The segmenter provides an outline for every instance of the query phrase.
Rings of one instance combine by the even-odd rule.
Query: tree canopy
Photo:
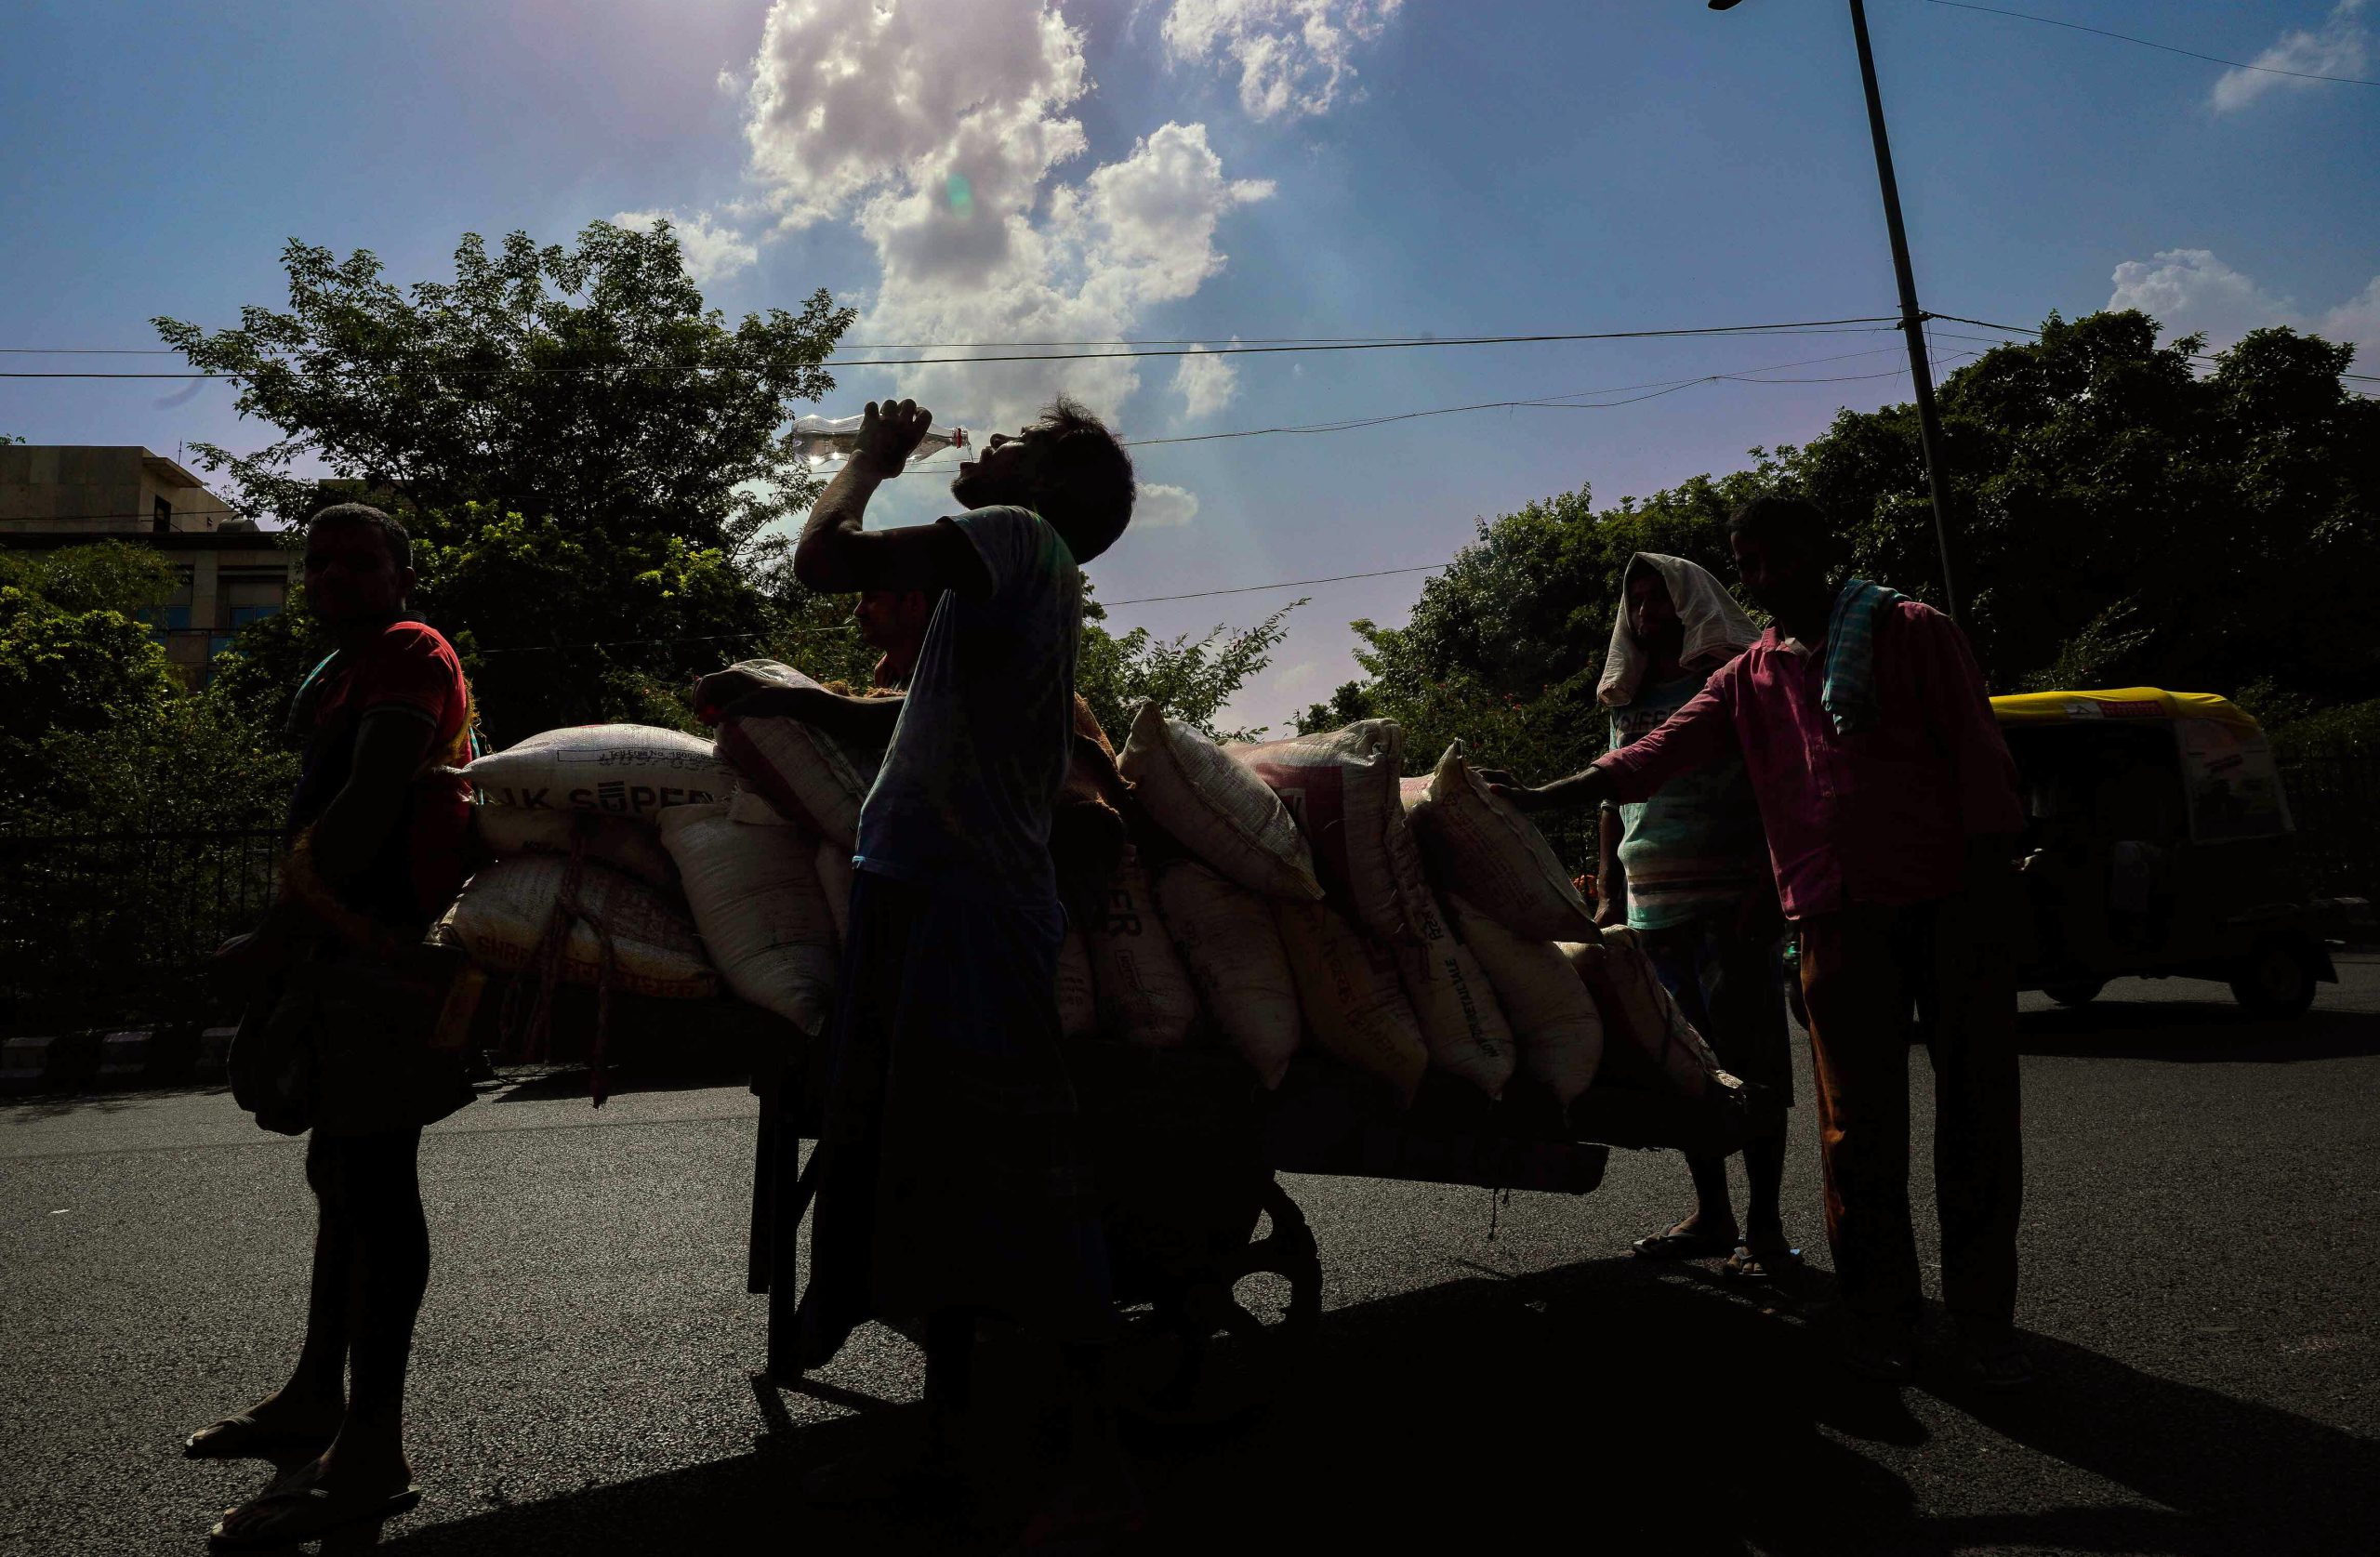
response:
[[[2210,359],[2196,336],[2160,344],[2154,321],[2130,311],[2047,321],[2038,341],[1998,348],[1949,377],[1940,395],[1970,635],[1993,691],[2146,683],[2231,694],[2274,725],[2369,695],[2380,680],[2380,614],[2368,602],[2380,566],[2380,406],[2343,382],[2353,350],[2285,330],[2260,331]],[[1593,699],[1628,559],[1640,549],[1686,556],[1734,582],[1724,526],[1731,508],[1763,492],[1807,495],[1833,514],[1848,544],[1850,571],[1938,602],[1938,560],[1913,409],[1843,410],[1827,431],[1803,447],[1754,448],[1748,467],[1597,509],[1586,486],[1477,523],[1475,539],[1424,585],[1405,627],[1355,622],[1363,675],[1298,717],[1301,731],[1389,716],[1405,725],[1408,765],[1423,768],[1456,738],[1484,759],[1540,780],[1576,770],[1605,749],[1608,719]],[[2371,728],[2371,707],[2307,719],[2307,728],[2339,734]],[[1560,842],[1583,858],[1583,829],[1562,823]]]
[[[10,712],[0,731],[0,827],[52,832],[175,827],[193,820],[263,819],[285,798],[291,770],[285,758],[266,748],[236,704],[209,692],[188,692],[175,676],[144,615],[177,587],[176,571],[163,556],[142,546],[105,541],[47,552],[0,551],[0,705]]]
[[[799,313],[774,309],[734,323],[705,305],[666,223],[643,232],[596,221],[568,248],[511,233],[493,255],[476,233],[458,244],[453,281],[394,285],[366,250],[339,260],[327,249],[292,240],[284,250],[288,308],[246,307],[237,326],[216,333],[162,317],[156,328],[195,365],[239,379],[238,411],[273,425],[281,435],[252,455],[194,444],[201,465],[228,474],[242,507],[292,524],[340,493],[389,506],[415,535],[416,609],[457,641],[494,735],[505,741],[559,724],[615,718],[676,723],[693,676],[757,649],[817,614],[791,580],[767,526],[802,511],[817,486],[787,438],[790,416],[834,387],[823,363],[853,314],[816,291]],[[243,645],[269,662],[247,680],[290,684],[320,645],[286,627]]]

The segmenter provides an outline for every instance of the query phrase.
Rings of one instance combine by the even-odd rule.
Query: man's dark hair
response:
[[[1734,510],[1726,524],[1728,535],[1749,534],[1767,545],[1778,547],[1825,564],[1832,561],[1838,546],[1834,525],[1823,509],[1806,498],[1765,495],[1749,500]]]
[[[1131,461],[1115,434],[1083,404],[1063,394],[1050,403],[1025,431],[1035,446],[1038,509],[1082,558],[1094,556],[1110,547],[1129,524],[1138,488]]]
[[[326,523],[361,523],[377,527],[395,571],[401,573],[410,566],[410,536],[401,522],[381,509],[362,503],[342,503],[324,508],[309,518],[306,528],[309,532]]]

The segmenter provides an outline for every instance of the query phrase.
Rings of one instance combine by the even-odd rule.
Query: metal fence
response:
[[[226,1014],[213,1009],[198,970],[220,941],[255,926],[275,893],[282,849],[280,829],[252,826],[186,831],[60,835],[0,835],[0,1029],[56,1030],[128,1021],[179,1022]]]

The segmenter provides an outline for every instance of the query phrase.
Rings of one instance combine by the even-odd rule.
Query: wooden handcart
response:
[[[1746,1088],[1716,1088],[1698,1101],[1608,1075],[1567,1111],[1523,1076],[1494,1104],[1465,1081],[1434,1070],[1409,1107],[1380,1083],[1318,1054],[1301,1054],[1279,1089],[1268,1092],[1236,1053],[1212,1049],[1158,1050],[1092,1040],[1069,1049],[1130,1343],[1120,1374],[1129,1411],[1147,1421],[1195,1424],[1226,1421],[1263,1405],[1289,1375],[1321,1313],[1322,1265],[1316,1238],[1279,1176],[1303,1173],[1583,1195],[1599,1187],[1612,1147],[1733,1151],[1771,1101]],[[731,998],[670,1001],[558,985],[532,1051],[520,1050],[521,990],[500,976],[487,982],[468,1019],[469,1041],[519,1058],[706,1075],[747,1072],[760,1104],[747,1248],[747,1290],[768,1296],[766,1373],[781,1385],[796,1382],[800,1232],[814,1186],[815,1153],[805,1163],[800,1145],[818,1137],[826,1049],[787,1022]]]

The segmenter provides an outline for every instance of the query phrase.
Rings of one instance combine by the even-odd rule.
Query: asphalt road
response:
[[[2029,1002],[2024,1026],[2029,1185],[2022,1319],[2045,1378],[2027,1398],[1980,1401],[1940,1383],[1895,1392],[1850,1383],[1830,1365],[1821,1275],[1811,1303],[1765,1309],[1697,1269],[1659,1269],[1628,1258],[1626,1244],[1685,1208],[1684,1172],[1666,1155],[1618,1154],[1604,1189],[1584,1198],[1517,1194],[1493,1215],[1487,1192],[1307,1178],[1289,1182],[1323,1243],[1328,1307],[1308,1365],[1272,1413],[1232,1435],[1145,1445],[1151,1550],[1479,1550],[1553,1541],[1602,1551],[2371,1553],[2380,1526],[2380,1255],[2373,1222],[2380,1187],[2380,958],[2364,957],[2295,1025],[2246,1023],[2213,985],[2127,983],[2079,1013]],[[809,1394],[757,1388],[762,1303],[741,1289],[754,1102],[740,1088],[628,1092],[595,1114],[581,1098],[534,1086],[492,1093],[431,1133],[422,1154],[437,1260],[410,1392],[413,1460],[430,1498],[376,1537],[400,1553],[595,1554],[710,1550],[999,1550],[1001,1539],[915,1517],[817,1515],[790,1496],[799,1470],[864,1445],[920,1382],[917,1354],[897,1336],[866,1330]],[[196,1552],[215,1513],[258,1484],[264,1466],[183,1462],[178,1437],[277,1382],[294,1349],[311,1220],[298,1143],[259,1134],[219,1091],[19,1104],[0,1132],[0,1550],[12,1553]],[[1787,1196],[1794,1230],[1824,1270],[1805,1062]]]

